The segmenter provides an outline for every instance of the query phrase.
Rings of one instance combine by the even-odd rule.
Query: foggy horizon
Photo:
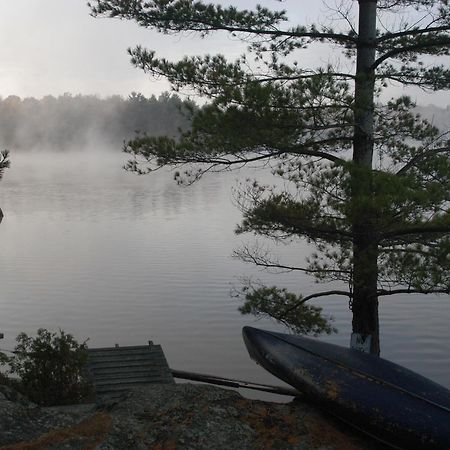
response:
[[[151,135],[168,135],[174,137],[189,127],[189,119],[186,115],[186,102],[176,95],[167,93],[147,98],[141,94],[134,93],[127,98],[113,96],[102,99],[95,96],[78,95],[46,96],[39,100],[32,97],[21,99],[15,95],[0,100],[0,148],[6,148],[10,150],[21,150],[32,149],[65,151],[100,146],[113,149],[122,150],[124,140],[134,138],[137,131]]]
[[[184,106],[195,103],[169,91],[157,96],[153,95],[148,97],[135,92],[127,97],[116,95],[104,97],[93,95],[73,95],[69,93],[58,96],[45,96],[40,99],[32,97],[21,98],[17,96],[0,97],[0,149],[7,149],[13,152],[29,150],[52,150],[64,152],[75,150],[102,148],[118,152],[122,150],[124,142],[135,137],[137,132],[155,136],[168,135],[174,137],[179,136],[181,130],[186,132],[190,125],[190,119]],[[450,122],[450,107],[442,108],[435,106],[417,106],[416,111],[444,132]]]
[[[16,0],[12,2],[2,1],[1,29],[4,39],[9,45],[0,47],[0,56],[2,63],[0,67],[0,96],[4,98],[13,95],[23,98],[33,97],[39,99],[48,95],[59,96],[68,93],[75,95],[94,95],[104,99],[116,95],[126,97],[133,92],[140,92],[147,97],[169,91],[171,86],[164,80],[156,80],[131,65],[127,49],[139,45],[152,50],[170,60],[177,60],[186,55],[223,54],[232,60],[245,52],[245,47],[235,39],[222,33],[214,34],[201,39],[189,34],[177,36],[160,34],[153,30],[145,29],[130,21],[95,18],[90,15],[90,10],[85,1],[31,0]],[[274,0],[235,0],[237,7],[254,8],[257,3],[269,8],[287,10],[292,24],[308,24],[330,21],[330,12],[325,10],[322,2],[304,1],[300,9],[296,0],[286,0],[281,4]],[[450,104],[450,92],[429,93],[416,89],[404,89],[397,87],[389,87],[387,96],[409,95],[421,106],[434,105],[445,107]],[[302,64],[312,67],[325,64],[331,59],[339,59],[339,55],[329,55],[329,48],[315,46],[302,53]]]

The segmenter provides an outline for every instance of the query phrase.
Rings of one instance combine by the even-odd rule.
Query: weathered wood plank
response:
[[[147,349],[160,348],[161,350],[161,345],[152,343],[147,345],[131,346],[118,346],[116,343],[116,346],[111,347],[89,348],[89,354],[93,354],[101,352],[114,350],[115,351],[125,349],[131,351],[136,350]]]
[[[102,349],[89,349],[89,354],[95,357],[107,356],[112,355],[139,355],[146,354],[144,355],[153,354],[159,354],[163,351],[160,345],[155,345],[151,347],[144,346],[140,347],[134,347],[130,350],[127,349],[127,347],[111,348],[106,350]]]
[[[102,387],[117,386],[135,384],[147,384],[145,383],[151,384],[167,378],[163,376],[155,377],[148,377],[150,376],[142,377],[134,377],[124,378],[114,378],[106,380],[96,380],[96,387],[98,388]]]
[[[125,348],[118,350],[112,350],[104,352],[89,352],[90,356],[94,359],[109,358],[113,358],[125,356],[130,357],[135,357],[150,356],[154,357],[163,356],[162,348],[154,348],[145,350],[145,348],[140,350],[136,350],[128,352]]]
[[[95,373],[96,376],[100,377],[106,375],[112,374],[129,373],[150,373],[166,373],[165,367],[161,366],[156,366],[152,364],[142,364],[144,365],[126,366],[111,366],[91,368],[91,372]]]
[[[160,377],[165,375],[162,371],[129,371],[127,372],[113,372],[101,374],[96,373],[95,378],[97,383],[101,381],[117,379],[123,379],[136,378],[138,377],[150,379],[150,382],[154,378]]]
[[[97,394],[101,395],[110,392],[124,391],[138,385],[158,383],[168,383],[173,384],[174,380],[169,368],[162,349],[160,345],[117,347],[90,349],[88,351],[88,370],[92,378]]]
[[[120,393],[128,391],[133,389],[134,388],[142,386],[149,385],[150,384],[146,382],[144,383],[136,383],[125,385],[119,385],[117,386],[111,385],[104,389],[100,388],[97,391],[97,395],[101,396],[108,395],[108,396],[115,393]],[[161,380],[156,383],[152,383],[155,384],[170,384],[162,380]]]
[[[127,357],[125,356],[121,358],[109,358],[97,359],[91,360],[90,364],[95,365],[104,365],[108,364],[121,366],[135,363],[144,363],[155,364],[155,363],[160,365],[165,366],[165,361],[160,358],[152,358],[147,356],[143,357]]]

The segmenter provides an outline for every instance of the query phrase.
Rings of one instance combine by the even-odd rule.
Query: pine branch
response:
[[[371,70],[375,70],[381,63],[388,59],[396,56],[402,54],[410,52],[416,52],[422,50],[438,47],[448,48],[450,45],[450,37],[443,37],[434,41],[430,40],[429,42],[422,42],[412,45],[407,45],[397,48],[395,48],[387,52],[375,60],[374,64],[371,66]]]
[[[335,226],[304,220],[300,217],[297,218],[284,216],[283,213],[277,213],[273,211],[266,213],[264,210],[260,215],[265,218],[260,222],[258,207],[249,214],[247,214],[241,226],[236,229],[237,233],[242,233],[246,231],[252,231],[262,235],[274,237],[280,234],[288,236],[296,235],[309,238],[313,241],[332,242],[352,242],[354,237],[353,233],[345,229],[340,229]]]
[[[226,157],[226,155],[221,157],[213,156],[215,157],[201,156],[197,154],[193,156],[171,157],[165,162],[172,164],[189,164],[193,163],[198,164],[210,164],[218,166],[220,165],[224,166],[245,165],[255,162],[276,158],[286,154],[293,153],[291,154],[315,157],[331,161],[335,163],[343,164],[345,160],[330,154],[323,152],[305,149],[288,149],[284,150],[275,150],[261,155],[250,157]],[[251,153],[250,148],[248,153]]]
[[[379,79],[389,79],[407,85],[417,86],[423,89],[430,89],[434,91],[448,89],[450,88],[450,70],[443,65],[430,67],[431,68],[419,67],[411,67],[406,64],[400,67],[394,67],[392,64],[382,68],[376,76]]]
[[[430,224],[428,225],[422,225],[407,227],[382,233],[380,235],[380,240],[388,239],[397,237],[406,236],[421,236],[425,237],[426,235],[443,234],[450,233],[450,224]]]
[[[426,150],[419,154],[414,157],[399,170],[397,171],[396,175],[403,175],[410,169],[418,164],[422,161],[431,156],[443,153],[450,153],[450,147],[447,146],[445,147],[430,149]]]
[[[165,139],[149,137],[144,137],[132,140],[127,143],[124,148],[125,152],[136,156],[141,155],[149,162],[153,157],[166,164],[181,164],[202,163],[227,166],[240,165],[281,157],[283,155],[292,155],[314,157],[327,160],[339,165],[344,164],[345,160],[334,155],[323,151],[311,149],[310,147],[321,147],[328,143],[351,139],[346,137],[329,139],[315,140],[311,140],[302,144],[276,148],[272,148],[261,145],[241,149],[233,154],[224,149],[220,152],[222,156],[216,152],[210,155],[204,151],[205,144],[203,140],[201,144],[194,142],[182,142],[178,143],[171,139]],[[191,150],[185,151],[186,145],[190,145]],[[198,151],[195,150],[199,146]]]
[[[450,294],[450,286],[449,288],[443,289],[413,289],[405,288],[407,289],[386,290],[382,289],[378,291],[378,296],[385,296],[401,294]]]
[[[393,33],[387,33],[376,40],[377,43],[380,43],[402,37],[415,36],[423,34],[439,32],[450,31],[450,26],[444,26],[416,29]]]
[[[297,75],[287,76],[265,76],[255,77],[253,81],[260,83],[280,81],[295,81],[299,80],[312,79],[325,76],[332,78],[344,79],[348,79],[355,80],[355,75],[349,73],[339,72],[326,72],[324,73],[316,73]],[[246,82],[242,82],[243,86]]]
[[[294,148],[284,150],[283,153],[289,153],[297,155],[309,156],[313,157],[317,157],[321,159],[325,159],[337,164],[344,164],[345,160],[329,153],[313,150],[309,150],[303,147],[298,148],[292,147]],[[315,141],[313,145],[320,145],[331,141],[329,140],[323,140],[321,141]]]
[[[348,270],[332,269],[309,269],[304,267],[284,265],[280,263],[267,260],[262,256],[256,255],[250,251],[246,246],[240,251],[238,250],[234,251],[234,256],[240,259],[245,262],[250,262],[254,264],[259,267],[262,267],[270,269],[278,269],[288,271],[300,271],[304,273],[317,274],[323,273],[332,274],[334,273],[339,274],[348,274],[352,273]]]
[[[308,295],[308,296],[304,297],[294,305],[289,308],[283,312],[282,316],[286,316],[289,313],[293,311],[297,308],[304,304],[311,299],[334,295],[342,296],[346,296],[347,297],[352,298],[352,293],[348,291],[335,290],[331,290],[329,291],[324,291]]]
[[[355,36],[329,31],[320,31],[311,26],[309,30],[305,27],[297,27],[285,30],[277,28],[278,23],[286,20],[284,11],[273,13],[264,8],[258,7],[256,11],[243,10],[239,11],[235,7],[224,8],[219,5],[208,4],[198,1],[181,1],[173,0],[146,2],[124,2],[120,0],[99,0],[87,3],[91,10],[93,16],[104,16],[113,18],[132,19],[142,26],[147,27],[154,27],[160,32],[166,33],[171,32],[189,31],[204,34],[215,31],[225,31],[231,33],[240,33],[258,36],[268,36],[272,39],[281,38],[309,39],[320,41],[327,40],[356,45],[356,40]]]

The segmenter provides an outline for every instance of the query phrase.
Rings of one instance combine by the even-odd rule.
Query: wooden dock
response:
[[[96,394],[101,396],[106,395],[117,394],[137,386],[158,383],[174,384],[174,380],[163,351],[160,345],[156,345],[149,341],[149,345],[120,347],[118,346],[107,348],[94,348],[88,349],[88,371],[95,388]]]
[[[88,348],[88,358],[87,371],[95,389],[95,394],[99,397],[105,396],[112,397],[118,397],[124,392],[138,386],[161,383],[168,384],[175,384],[174,378],[206,383],[234,388],[241,388],[297,397],[300,392],[289,387],[276,386],[226,378],[215,375],[209,375],[170,369],[161,346],[149,341],[149,345],[119,347],[116,343],[116,346],[107,348]]]

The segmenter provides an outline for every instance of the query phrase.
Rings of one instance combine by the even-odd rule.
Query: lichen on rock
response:
[[[246,399],[235,391],[211,386],[185,383],[176,385],[149,385],[124,393],[121,397],[99,399],[96,404],[45,408],[10,401],[0,394],[0,445],[2,450],[89,450],[145,450],[194,449],[216,450],[274,449],[311,450],[316,449],[327,450],[376,449],[374,444],[352,434],[316,410],[313,406],[298,400],[285,404],[273,403]]]

